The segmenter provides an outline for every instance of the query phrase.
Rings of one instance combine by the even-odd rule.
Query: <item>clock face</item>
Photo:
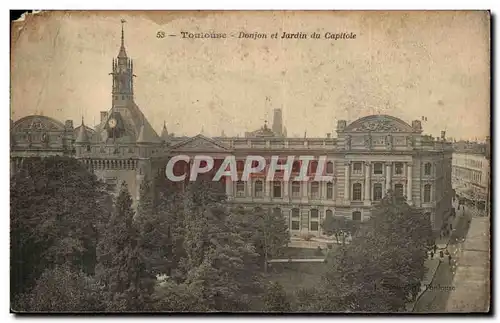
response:
[[[116,119],[111,119],[108,121],[108,125],[112,128],[116,127],[117,121],[116,123]]]

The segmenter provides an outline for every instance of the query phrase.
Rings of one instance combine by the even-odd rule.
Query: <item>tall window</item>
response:
[[[242,172],[244,169],[244,161],[240,161],[242,160],[236,162],[237,170],[238,172]]]
[[[292,197],[295,198],[300,198],[301,191],[300,182],[296,181],[293,181],[292,184]]]
[[[328,182],[326,185],[327,200],[328,199],[333,199],[333,184],[332,182]]]
[[[353,186],[353,200],[356,201],[360,201],[362,198],[362,185],[359,183],[354,183]]]
[[[330,162],[327,162],[326,166],[326,170],[327,174],[333,174],[334,172],[334,167],[333,162],[329,161]]]
[[[361,212],[359,211],[355,211],[353,212],[352,213],[352,220],[355,221],[361,221]]]
[[[312,199],[318,199],[319,197],[319,183],[317,182],[312,182],[311,185],[311,191],[310,195]]]
[[[373,199],[374,201],[378,201],[382,199],[383,195],[382,183],[375,183],[373,186]]]
[[[310,162],[309,169],[311,175],[315,175],[317,171],[318,162],[314,160],[313,160]]]
[[[282,196],[282,191],[281,182],[279,181],[274,181],[273,184],[273,197],[276,198],[281,198]]]
[[[404,195],[404,191],[403,184],[395,184],[394,189],[396,196],[402,196]]]
[[[395,163],[395,174],[398,175],[402,175],[403,173],[403,163],[399,162]]]
[[[300,210],[297,208],[293,208],[292,211],[291,229],[294,230],[299,230],[300,228]]]
[[[373,166],[373,172],[375,175],[379,175],[383,174],[383,167],[382,163],[374,163]]]
[[[292,167],[292,173],[299,173],[300,171],[301,165],[300,161],[294,161]]]
[[[431,163],[426,163],[424,166],[424,175],[431,175],[431,171],[432,167]]]
[[[326,210],[326,217],[324,218],[329,217],[333,217],[333,211],[331,210]]]
[[[244,197],[245,195],[245,182],[241,181],[238,181],[236,184],[236,196],[240,197]]]
[[[311,209],[310,214],[311,214],[310,219],[310,230],[313,231],[318,231],[319,227],[319,211],[316,209]]]
[[[353,165],[353,174],[361,174],[362,172],[362,163],[360,162],[354,162]]]
[[[430,202],[431,200],[431,186],[430,184],[426,184],[425,186],[424,184],[424,202]]]
[[[263,197],[263,182],[261,180],[257,180],[254,185],[255,185],[254,190],[255,194],[253,195],[256,197]]]

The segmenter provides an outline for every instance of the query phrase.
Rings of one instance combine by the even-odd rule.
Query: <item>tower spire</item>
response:
[[[123,58],[127,57],[124,42],[124,25],[126,22],[126,20],[125,19],[121,19],[121,44],[119,53],[118,58]]]

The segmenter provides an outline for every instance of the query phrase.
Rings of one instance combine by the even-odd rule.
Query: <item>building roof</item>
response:
[[[75,142],[76,143],[89,143],[90,141],[85,124],[84,125],[83,117],[81,125],[78,130],[77,135]]]
[[[400,119],[392,116],[386,115],[372,115],[363,117],[356,120],[349,124],[344,130],[344,132],[415,132],[415,129],[407,123]]]

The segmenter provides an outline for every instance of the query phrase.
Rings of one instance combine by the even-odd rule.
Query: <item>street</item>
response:
[[[455,286],[453,284],[453,279],[462,255],[464,251],[464,245],[470,224],[469,220],[472,218],[470,210],[459,210],[456,207],[456,216],[453,220],[453,229],[448,243],[441,241],[438,246],[443,252],[447,250],[451,256],[451,263],[446,255],[441,259],[441,263],[438,268],[431,284],[434,288],[428,288],[418,300],[414,307],[413,312],[421,313],[438,312],[444,312],[446,308],[449,296]],[[440,249],[435,257],[439,258]]]

